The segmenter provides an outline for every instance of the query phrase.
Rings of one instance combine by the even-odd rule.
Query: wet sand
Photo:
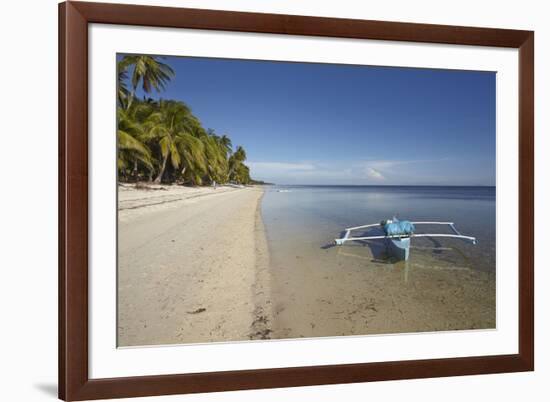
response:
[[[119,230],[118,305],[118,346],[128,346],[207,342],[264,338],[269,335],[266,325],[269,320],[269,282],[264,278],[267,267],[267,247],[261,222],[259,207],[263,192],[260,187],[240,189],[228,187],[191,189],[182,187],[160,187],[156,190],[137,190],[127,187],[119,191]]]
[[[493,274],[477,271],[467,266],[459,266],[441,259],[422,249],[411,249],[410,261],[392,262],[383,255],[383,251],[364,245],[303,249],[293,249],[289,244],[288,257],[272,257],[273,331],[272,338],[290,338],[402,333],[451,330],[486,329],[495,328],[495,278]],[[321,253],[322,257],[312,258],[308,256],[309,252]]]

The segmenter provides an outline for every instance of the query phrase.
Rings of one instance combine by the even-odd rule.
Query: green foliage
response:
[[[154,169],[153,165],[153,161],[150,150],[144,142],[146,138],[142,125],[137,120],[135,107],[132,111],[127,111],[120,108],[117,110],[118,126],[117,134],[118,150],[118,154],[117,163],[119,171],[126,178],[129,174],[136,176],[140,166],[150,172]],[[128,170],[133,169],[131,173]]]
[[[135,96],[135,92],[140,85],[145,93],[150,94],[154,88],[158,92],[164,89],[166,85],[174,75],[172,68],[166,64],[159,61],[159,57],[142,55],[133,55],[129,56],[125,56],[122,60],[118,62],[117,68],[118,72],[119,91],[118,95],[120,103],[128,108],[132,105]],[[128,92],[125,83],[129,73],[132,87],[132,91]],[[123,92],[126,91],[126,96]]]
[[[226,135],[218,136],[213,130],[204,128],[199,120],[184,102],[173,100],[156,101],[149,99],[139,100],[135,98],[135,90],[141,85],[145,93],[150,93],[153,88],[160,92],[175,74],[170,67],[151,56],[126,56],[118,64],[117,122],[118,126],[118,170],[120,180],[139,180],[145,177],[156,182],[177,182],[195,185],[209,184],[215,182],[222,184],[229,181],[241,184],[248,184],[252,182],[249,169],[244,163],[246,156],[245,150],[239,145],[233,153],[231,138]],[[127,86],[127,80],[133,86],[130,91]]]

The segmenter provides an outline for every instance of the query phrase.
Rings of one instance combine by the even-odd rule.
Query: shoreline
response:
[[[252,297],[255,302],[255,307],[253,312],[254,318],[251,327],[250,340],[264,339],[270,339],[273,332],[272,328],[274,319],[272,300],[272,286],[270,258],[269,248],[267,240],[267,234],[264,225],[261,210],[262,203],[265,192],[263,192],[256,206],[255,223],[254,229],[255,233],[255,281],[252,290]]]

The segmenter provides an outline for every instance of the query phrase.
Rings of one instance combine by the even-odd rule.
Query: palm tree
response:
[[[180,173],[184,180],[188,180],[192,182],[192,184],[202,184],[202,177],[207,173],[208,164],[205,153],[205,147],[203,142],[198,138],[188,133],[181,132],[176,139],[176,144],[181,156],[181,171]]]
[[[141,162],[149,171],[153,171],[153,163],[151,153],[144,142],[145,138],[145,133],[143,127],[136,119],[136,108],[130,112],[119,107],[117,110],[118,125],[117,134],[117,142],[118,146],[117,161],[118,169],[124,174],[131,163],[134,163],[133,175],[137,178],[138,162]]]
[[[136,90],[140,85],[145,93],[150,94],[154,88],[158,92],[164,89],[165,85],[175,75],[173,69],[168,65],[159,61],[157,56],[135,55],[131,56],[125,56],[119,63],[119,75],[121,70],[125,72],[132,66],[131,80],[132,90],[128,97],[127,108],[130,107],[134,99]]]
[[[240,171],[242,174],[242,166],[245,166],[244,162],[246,159],[246,152],[242,146],[238,146],[235,152],[230,156],[229,161],[229,177],[231,180],[238,181],[239,173]]]
[[[242,184],[247,184],[250,182],[250,178],[249,167],[242,163],[238,165],[237,166],[234,176],[235,176],[234,180]]]
[[[232,142],[230,138],[226,135],[225,134],[220,137],[219,136],[219,141],[222,146],[225,150],[227,155],[231,155],[232,151]]]
[[[125,107],[127,101],[129,96],[129,91],[126,85],[126,82],[128,78],[127,70],[127,66],[125,66],[120,60],[117,64],[117,100],[120,107]]]
[[[225,149],[226,154],[230,154],[232,150],[232,143],[230,138],[226,135],[225,134],[221,136],[217,135],[214,129],[210,128],[208,129],[207,130],[207,134],[215,139],[221,147]]]
[[[133,165],[132,175],[137,180],[140,173],[148,173],[150,181],[156,172],[154,182],[159,183],[163,180],[172,180],[180,178],[193,184],[216,181],[222,183],[230,179],[242,183],[250,182],[249,168],[245,165],[246,155],[245,149],[239,146],[233,154],[231,139],[226,135],[218,136],[213,129],[206,130],[197,117],[192,114],[190,109],[184,102],[155,100],[146,96],[154,90],[161,91],[174,75],[172,68],[158,60],[156,56],[130,55],[122,58],[117,64],[118,81],[117,94],[117,110],[118,164],[119,172],[125,177]],[[136,92],[140,85],[144,93],[143,100],[135,99]]]
[[[201,141],[203,142],[205,149],[205,153],[208,164],[208,178],[210,182],[216,181],[220,183],[225,182],[228,177],[228,163],[225,149],[220,144],[217,136],[208,134],[201,137]]]
[[[247,156],[245,151],[243,147],[242,146],[238,146],[233,156],[238,162],[243,162],[246,160]]]
[[[161,101],[157,111],[153,112],[148,118],[145,124],[150,138],[154,141],[158,148],[160,155],[160,165],[158,174],[154,181],[156,183],[160,183],[164,175],[169,159],[173,169],[179,169],[181,162],[181,153],[186,152],[185,156],[187,161],[200,153],[200,147],[189,133],[189,122],[193,117],[189,108],[183,102],[169,101]]]

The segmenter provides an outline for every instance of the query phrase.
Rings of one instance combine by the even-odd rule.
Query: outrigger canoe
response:
[[[475,245],[477,241],[475,237],[463,235],[456,228],[454,222],[412,222],[393,218],[392,220],[388,220],[377,223],[348,228],[345,229],[343,238],[335,239],[335,245],[342,245],[347,242],[354,241],[379,240],[385,241],[389,252],[396,260],[408,260],[411,239],[417,237],[433,237],[456,238],[468,241]],[[452,233],[415,233],[417,225],[444,225],[449,227]],[[384,231],[384,235],[378,235],[354,237],[350,235],[354,231],[364,229],[373,228],[378,227]]]

